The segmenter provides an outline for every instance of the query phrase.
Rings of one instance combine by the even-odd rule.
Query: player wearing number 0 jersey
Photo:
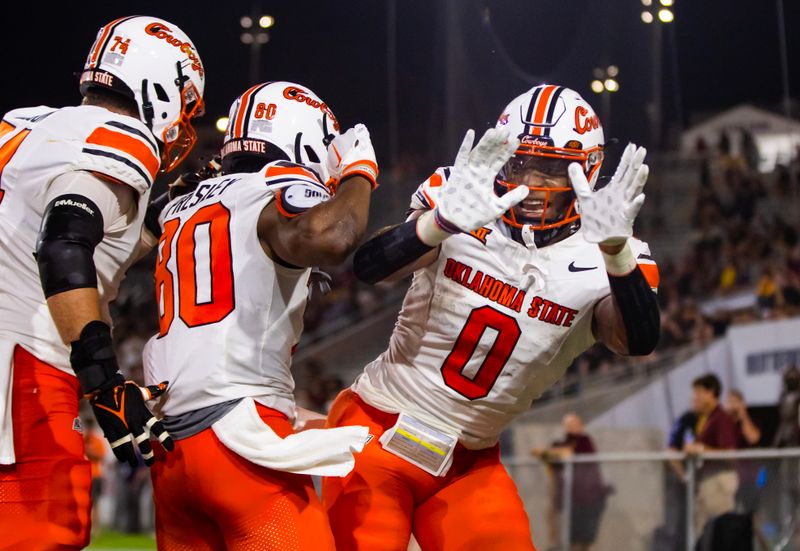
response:
[[[516,98],[473,150],[469,132],[453,167],[438,169],[412,196],[409,220],[378,235],[362,246],[355,256],[356,275],[369,283],[414,274],[387,351],[367,366],[352,387],[337,398],[328,417],[329,427],[364,423],[377,436],[358,457],[354,471],[347,478],[324,480],[323,496],[339,548],[376,551],[406,549],[412,531],[423,549],[533,549],[528,520],[514,484],[499,461],[498,437],[503,429],[563,374],[574,358],[599,339],[620,354],[648,354],[658,338],[657,271],[646,244],[630,236],[647,173],[643,150],[629,146],[609,186],[592,193],[603,156],[603,132],[590,106],[575,91],[545,84]]]
[[[327,519],[312,485],[310,474],[342,476],[352,468],[354,451],[361,450],[368,434],[364,427],[294,433],[295,409],[290,365],[292,352],[300,339],[313,266],[340,264],[358,243],[365,230],[370,193],[376,183],[377,167],[366,127],[359,125],[340,136],[337,122],[328,106],[304,86],[286,82],[272,82],[251,87],[234,102],[222,151],[222,176],[201,182],[194,191],[168,203],[161,214],[156,283],[160,329],[145,349],[145,381],[171,381],[160,412],[177,445],[174,453],[157,462],[152,471],[159,550],[193,549],[330,550],[335,548]]]
[[[170,448],[170,438],[143,403],[161,388],[141,389],[119,374],[112,346],[108,305],[114,299],[126,269],[133,261],[143,236],[142,228],[148,209],[151,186],[159,169],[169,170],[188,152],[194,141],[190,118],[202,112],[203,68],[192,43],[175,25],[158,19],[140,16],[119,18],[100,29],[81,76],[82,105],[57,109],[44,106],[18,109],[5,114],[0,125],[0,332],[0,528],[3,549],[77,549],[89,544],[91,467],[85,457],[78,416],[79,398],[86,396],[117,458],[138,464],[135,444],[148,464],[153,460],[148,430]]]

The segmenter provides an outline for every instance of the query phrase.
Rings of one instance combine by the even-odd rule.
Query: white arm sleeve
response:
[[[60,175],[51,182],[45,196],[45,204],[49,204],[52,200],[61,195],[68,194],[76,194],[84,196],[94,202],[102,214],[105,232],[121,229],[132,222],[138,207],[134,196],[136,192],[128,186],[115,183],[102,179],[86,171],[71,171]]]

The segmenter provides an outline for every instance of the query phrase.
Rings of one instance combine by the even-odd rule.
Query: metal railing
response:
[[[695,550],[699,535],[695,527],[695,502],[703,466],[716,463],[731,465],[748,461],[759,462],[772,461],[773,463],[797,460],[795,470],[783,469],[770,497],[775,497],[774,492],[791,489],[796,492],[800,487],[800,447],[777,449],[754,449],[730,451],[710,451],[695,455],[669,451],[655,452],[631,452],[580,454],[546,461],[534,458],[511,457],[503,460],[515,478],[520,469],[530,469],[556,465],[563,469],[561,477],[560,545],[558,549],[569,550],[572,542],[573,498],[576,466],[592,464],[600,466],[643,463],[662,463],[677,462],[683,465],[686,474],[685,481],[684,513],[685,521],[685,551]],[[791,536],[800,534],[798,503],[785,503],[781,505],[785,522],[783,532],[776,536],[776,543],[764,548],[776,551],[787,549]]]

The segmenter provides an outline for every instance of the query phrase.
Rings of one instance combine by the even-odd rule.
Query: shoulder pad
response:
[[[265,181],[268,186],[280,188],[294,183],[303,182],[314,184],[323,185],[321,180],[315,171],[303,165],[286,161],[275,161],[265,166],[263,171]]]
[[[44,119],[58,110],[58,109],[45,106],[36,106],[38,107],[21,108],[15,109],[6,113],[3,117],[3,121],[15,126],[23,126],[29,128],[33,127],[37,123]]]
[[[412,196],[409,208],[408,215],[419,210],[430,210],[435,208],[442,185],[449,179],[451,171],[451,167],[440,167],[426,180],[419,186]]]
[[[92,129],[88,134],[83,145],[80,157],[73,167],[77,170],[86,170],[108,179],[129,185],[140,194],[147,192],[152,185],[161,163],[159,148],[152,134],[142,123],[130,117],[115,117],[111,114],[107,120]]]

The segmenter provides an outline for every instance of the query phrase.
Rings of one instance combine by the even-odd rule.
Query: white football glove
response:
[[[489,128],[473,150],[474,130],[468,130],[463,141],[450,174],[440,193],[434,213],[437,221],[444,230],[453,233],[473,231],[495,220],[526,197],[529,191],[528,186],[520,186],[500,197],[495,194],[494,189],[495,178],[502,167],[518,148],[520,142],[515,138],[510,140],[508,129]]]
[[[328,146],[327,165],[330,175],[337,183],[347,177],[358,174],[364,177],[371,182],[373,189],[377,187],[378,167],[374,150],[371,141],[369,132],[365,125],[357,124],[346,132],[334,138]]]
[[[609,183],[599,191],[592,191],[582,167],[576,163],[572,163],[568,168],[569,177],[578,200],[578,205],[581,218],[581,224],[588,242],[612,246],[625,243],[632,235],[634,221],[646,197],[642,192],[649,173],[649,167],[643,163],[647,149],[629,143],[624,151],[619,164]]]

